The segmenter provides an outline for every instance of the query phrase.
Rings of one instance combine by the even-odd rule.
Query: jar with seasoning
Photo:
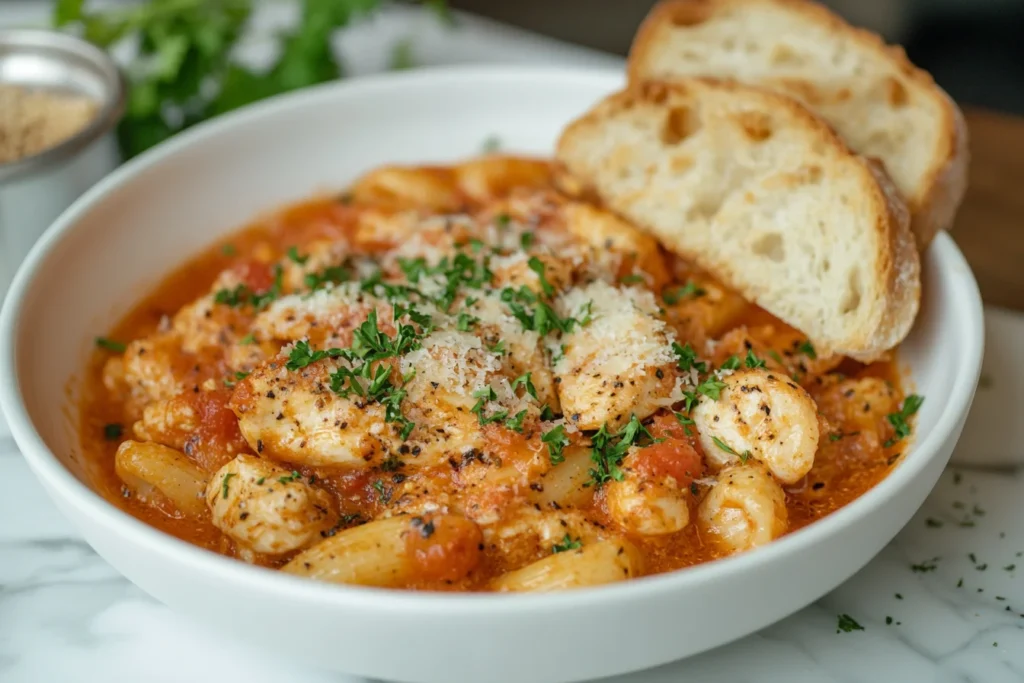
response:
[[[81,194],[118,165],[119,157],[114,129],[124,109],[124,82],[115,64],[102,50],[74,37],[54,32],[34,30],[0,30],[0,298],[5,293],[17,267],[48,226]]]

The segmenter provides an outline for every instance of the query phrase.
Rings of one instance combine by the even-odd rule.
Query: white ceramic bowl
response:
[[[263,103],[196,128],[117,170],[64,213],[22,264],[0,318],[0,399],[18,445],[55,502],[102,556],[143,589],[178,610],[287,658],[344,672],[397,680],[446,683],[508,680],[569,681],[636,670],[697,653],[760,629],[817,599],[859,569],[897,533],[927,496],[951,453],[972,400],[981,364],[983,330],[980,297],[970,270],[951,239],[941,233],[926,255],[923,310],[900,356],[910,369],[916,390],[927,397],[918,419],[916,445],[893,473],[863,497],[829,517],[757,551],[686,570],[607,587],[550,595],[426,594],[321,584],[245,565],[168,537],[110,506],[84,483],[75,431],[74,384],[97,333],[101,333],[163,275],[209,243],[258,214],[319,191],[341,189],[358,174],[386,162],[449,161],[477,153],[484,138],[497,134],[509,150],[549,154],[562,126],[621,83],[616,72],[488,67],[414,72],[324,86]]]

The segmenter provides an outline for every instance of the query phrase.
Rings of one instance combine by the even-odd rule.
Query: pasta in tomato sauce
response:
[[[919,397],[904,397],[895,359],[863,365],[841,357],[819,355],[805,337],[695,269],[614,214],[562,191],[547,161],[489,155],[449,167],[388,167],[371,172],[338,197],[313,199],[264,217],[176,270],[101,340],[89,366],[81,408],[81,438],[96,486],[112,502],[160,530],[239,560],[325,581],[408,589],[534,591],[595,585],[669,571],[756,548],[844,506],[883,478],[900,456]]]

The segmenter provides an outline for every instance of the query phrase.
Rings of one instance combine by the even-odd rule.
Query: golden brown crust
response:
[[[649,53],[665,25],[695,25],[728,8],[759,4],[777,6],[821,25],[827,30],[847,36],[869,50],[883,55],[905,77],[930,94],[940,106],[942,114],[941,135],[935,142],[934,165],[927,181],[916,195],[904,198],[911,210],[911,227],[919,250],[925,250],[939,230],[950,228],[966,189],[969,157],[967,129],[961,111],[945,91],[940,88],[929,73],[915,66],[907,57],[902,47],[887,44],[881,37],[871,31],[853,26],[822,5],[808,0],[664,0],[652,8],[635,35],[628,57],[627,70],[629,82],[643,80]],[[784,86],[793,92],[807,90],[792,82]]]
[[[878,358],[900,343],[909,332],[918,311],[920,296],[920,262],[913,235],[910,230],[908,209],[882,166],[855,154],[827,123],[796,100],[777,92],[712,78],[685,78],[669,82],[649,81],[633,81],[623,90],[608,97],[565,129],[557,145],[556,157],[574,178],[573,186],[583,195],[599,197],[610,210],[617,211],[616,202],[602,195],[582,168],[573,168],[567,148],[578,130],[586,130],[618,112],[628,110],[639,103],[662,104],[671,97],[697,97],[702,88],[708,87],[761,98],[766,107],[786,108],[796,125],[803,126],[850,164],[851,172],[863,174],[865,187],[871,187],[879,249],[875,279],[886,305],[874,323],[838,347],[824,340],[812,339],[825,352],[833,351],[866,361]],[[707,254],[697,253],[669,235],[657,236],[667,248],[692,261],[751,301],[758,301],[758,292],[747,286],[739,275],[744,269],[744,264],[716,261]]]

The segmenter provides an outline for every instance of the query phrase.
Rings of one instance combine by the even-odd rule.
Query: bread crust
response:
[[[933,162],[925,181],[912,196],[903,196],[911,211],[911,226],[919,250],[925,250],[939,230],[951,228],[958,208],[966,191],[969,156],[967,128],[962,112],[944,90],[939,87],[929,73],[916,67],[908,58],[901,47],[888,45],[875,33],[851,25],[822,5],[808,0],[664,0],[652,8],[638,30],[630,49],[627,65],[629,83],[646,80],[646,65],[664,26],[681,24],[696,25],[727,9],[757,5],[775,6],[823,26],[828,31],[847,36],[867,51],[874,52],[887,60],[903,75],[928,94],[938,106],[942,116],[941,135],[934,141]],[[797,88],[782,82],[771,83],[792,96]],[[753,85],[768,86],[767,82]]]
[[[613,197],[609,197],[596,186],[592,173],[573,161],[571,149],[577,137],[601,125],[604,120],[638,104],[669,106],[674,98],[699,97],[704,89],[714,89],[737,97],[756,98],[762,108],[783,108],[793,120],[849,167],[850,172],[860,175],[862,187],[867,189],[875,218],[874,225],[878,248],[874,278],[882,304],[870,322],[848,339],[837,340],[823,339],[803,329],[822,352],[836,352],[866,361],[879,358],[902,341],[912,328],[920,303],[920,260],[909,225],[909,211],[881,165],[855,154],[825,121],[812,113],[796,100],[780,93],[727,81],[705,78],[686,78],[668,82],[648,81],[634,82],[625,89],[608,97],[565,129],[557,145],[556,157],[567,172],[573,176],[582,194],[598,197],[603,204],[629,220]],[[744,264],[717,260],[711,255],[693,250],[680,239],[657,226],[637,225],[656,236],[669,249],[694,262],[751,301],[763,305],[756,287],[750,286],[738,275],[745,270]],[[799,322],[782,319],[799,328]]]

